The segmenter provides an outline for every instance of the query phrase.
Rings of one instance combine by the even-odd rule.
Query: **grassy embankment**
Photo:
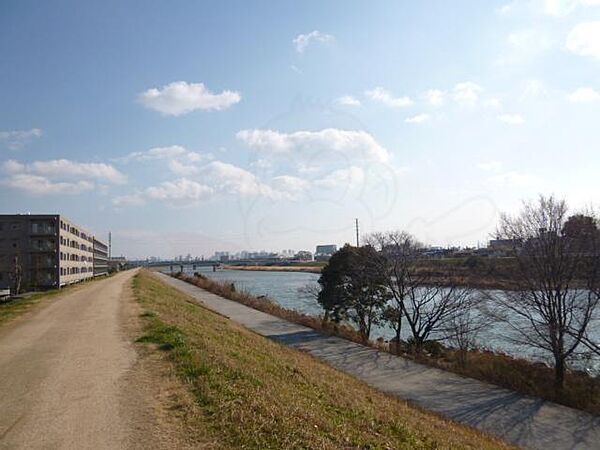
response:
[[[7,301],[0,302],[0,326],[9,321],[23,314],[33,310],[47,301],[61,294],[65,294],[71,291],[94,281],[98,279],[97,277],[89,280],[83,281],[76,284],[66,286],[60,289],[53,289],[37,292],[20,297],[14,297]],[[103,277],[99,279],[104,279],[106,277]]]
[[[558,399],[555,395],[553,382],[554,378],[553,369],[543,364],[488,351],[476,350],[468,352],[466,365],[459,351],[435,343],[427,346],[429,353],[417,355],[413,354],[407,346],[402,349],[401,356],[409,358],[421,363],[447,370],[472,378],[498,385],[524,394],[553,401],[600,416],[600,380],[596,380],[585,373],[574,371],[567,372],[564,392]],[[308,315],[284,308],[267,298],[257,298],[245,292],[238,291],[229,283],[219,282],[206,277],[197,277],[178,275],[179,278],[216,294],[253,308],[323,332],[361,343],[360,335],[354,328],[323,321],[321,317]],[[389,350],[382,340],[368,342],[370,346],[383,350]]]
[[[365,384],[322,363],[308,355],[268,340],[200,306],[186,295],[164,284],[148,271],[142,271],[134,278],[134,293],[144,310],[145,334],[139,342],[155,344],[195,396],[198,412],[186,418],[210,437],[218,448],[278,449],[291,448],[339,449],[462,448],[507,448],[502,442],[477,431],[427,413],[369,387]]]

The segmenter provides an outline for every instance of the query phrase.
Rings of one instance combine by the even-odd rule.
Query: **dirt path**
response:
[[[59,448],[86,449],[145,448],[164,447],[157,438],[157,406],[153,401],[152,377],[139,363],[131,338],[135,308],[130,295],[130,281],[135,272],[129,271],[104,280],[99,280],[54,300],[50,304],[27,317],[0,329],[0,449],[55,449]]]

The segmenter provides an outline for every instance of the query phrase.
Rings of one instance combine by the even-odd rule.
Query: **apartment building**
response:
[[[106,275],[109,271],[109,263],[108,246],[95,237],[93,239],[93,272],[94,276]]]
[[[0,215],[0,286],[14,288],[18,278],[22,289],[42,289],[62,286],[94,277],[95,242],[98,249],[98,274],[107,273],[102,271],[100,249],[107,246],[84,229],[61,215]]]

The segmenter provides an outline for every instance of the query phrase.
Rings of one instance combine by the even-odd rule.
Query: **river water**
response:
[[[319,315],[324,312],[315,298],[302,289],[308,286],[317,286],[319,274],[300,272],[254,271],[232,270],[218,270],[214,273],[211,267],[198,267],[194,270],[192,266],[184,266],[184,272],[191,274],[198,272],[213,279],[233,283],[238,291],[245,291],[256,296],[266,296],[286,308],[313,315]],[[480,347],[495,351],[502,352],[517,357],[525,357],[532,360],[550,362],[547,355],[538,353],[527,347],[516,346],[505,338],[506,332],[501,324],[493,324],[482,330],[478,336],[478,342]],[[371,339],[381,337],[389,341],[394,335],[393,330],[388,326],[383,325],[373,328]],[[600,358],[594,358],[590,361],[575,363],[579,368],[588,368],[598,375],[600,371]],[[404,326],[403,339],[409,338],[408,326]],[[591,335],[600,335],[600,330],[593,328]],[[168,272],[168,267],[163,271]],[[176,266],[175,271],[180,267]]]

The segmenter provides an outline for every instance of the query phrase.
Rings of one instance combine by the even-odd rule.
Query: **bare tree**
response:
[[[395,331],[394,342],[398,350],[400,346],[403,321],[408,324],[417,352],[421,351],[426,340],[441,339],[453,318],[462,310],[469,307],[470,291],[458,287],[450,282],[444,287],[437,285],[426,270],[420,270],[419,263],[424,259],[423,254],[424,246],[408,233],[401,231],[394,231],[385,233],[373,233],[365,239],[385,257],[379,270],[386,275],[387,285],[392,298],[384,310],[384,318]]]
[[[417,241],[415,237],[404,231],[392,231],[384,233],[376,233],[366,236],[365,241],[385,257],[379,260],[380,266],[378,270],[385,275],[386,284],[391,294],[391,300],[386,306],[383,313],[383,318],[393,329],[395,333],[394,339],[396,351],[400,350],[402,327],[405,311],[405,302],[410,293],[423,283],[422,277],[418,275],[416,265],[423,246]]]
[[[458,311],[451,318],[445,333],[445,339],[458,353],[458,363],[464,368],[468,361],[468,352],[476,348],[479,332],[487,326],[491,324],[491,320],[489,316],[479,311],[478,305],[478,301],[474,300],[468,307]]]
[[[20,253],[17,253],[13,258],[13,265],[11,273],[8,275],[13,283],[13,291],[14,295],[20,295],[23,278],[23,269],[21,261]]]
[[[510,337],[515,343],[522,344],[550,355],[553,359],[555,375],[555,393],[559,396],[564,386],[565,372],[568,361],[575,356],[579,347],[586,345],[589,326],[595,315],[600,299],[597,280],[600,267],[600,255],[597,248],[598,234],[586,232],[585,239],[573,234],[575,227],[568,225],[567,206],[564,201],[542,196],[534,203],[526,203],[518,216],[502,215],[498,232],[501,237],[513,243],[513,253],[516,260],[515,290],[491,294],[500,311],[497,317],[503,320],[511,331]]]
[[[412,335],[417,353],[421,351],[426,340],[441,340],[453,326],[453,324],[462,313],[472,307],[472,293],[470,289],[454,286],[439,286],[424,284],[410,291],[405,306],[405,317]]]

